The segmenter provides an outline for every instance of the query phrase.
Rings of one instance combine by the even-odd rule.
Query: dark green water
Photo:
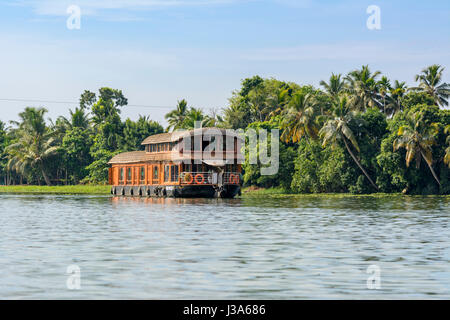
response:
[[[319,196],[278,198],[266,197],[226,200],[204,199],[138,199],[80,196],[0,195],[0,299],[78,298],[97,299],[121,298],[156,299],[296,299],[337,298],[341,299],[410,298],[450,298],[450,199],[442,197],[334,197]],[[373,290],[367,288],[367,267],[375,264],[380,270],[381,289]],[[69,276],[66,272],[69,265],[80,267],[81,289],[69,290],[66,283]]]

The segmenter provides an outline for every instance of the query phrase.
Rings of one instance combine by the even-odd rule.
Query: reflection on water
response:
[[[90,298],[150,298],[246,299],[355,298],[450,298],[449,197],[361,197],[345,196],[265,197],[234,199],[172,199],[72,196],[0,195],[0,265],[2,269],[0,280],[0,298]],[[381,290],[367,290],[367,269],[371,264],[381,267]],[[71,264],[81,268],[81,290],[68,290],[66,269]]]

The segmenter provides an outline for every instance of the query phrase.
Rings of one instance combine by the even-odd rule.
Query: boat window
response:
[[[140,178],[141,176],[141,181],[145,180],[145,168],[143,167],[141,167]]]
[[[172,165],[171,170],[171,181],[178,181],[178,165]]]
[[[124,175],[124,169],[122,168],[120,168],[120,181],[123,181]]]
[[[128,168],[127,175],[127,180],[130,181],[131,181],[132,175],[132,169],[130,168]]]
[[[169,181],[170,173],[170,166],[168,165],[167,164],[164,168],[164,181],[167,182]]]
[[[158,179],[158,167],[156,166],[154,166],[153,177],[153,179]]]

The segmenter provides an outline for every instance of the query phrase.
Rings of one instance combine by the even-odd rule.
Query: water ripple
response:
[[[128,298],[147,299],[292,299],[341,298],[350,299],[401,298],[450,298],[449,201],[444,197],[330,197],[318,196],[275,198],[249,198],[228,200],[212,199],[148,199],[81,196],[0,195],[0,264],[2,271],[0,282],[0,299],[67,299],[78,298],[97,299]],[[81,290],[68,290],[66,269],[71,264],[81,268]],[[375,264],[381,269],[381,290],[367,290],[367,268]]]

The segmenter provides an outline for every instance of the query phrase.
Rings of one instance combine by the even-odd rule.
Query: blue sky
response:
[[[398,79],[413,84],[414,75],[427,65],[437,63],[447,67],[443,79],[450,83],[450,2],[442,0],[430,1],[374,1],[252,0],[72,0],[12,0],[0,2],[0,24],[2,75],[0,79],[0,99],[30,99],[74,102],[66,104],[0,101],[0,120],[17,119],[17,114],[27,105],[36,106],[45,105],[51,118],[68,114],[68,109],[75,106],[82,90],[96,91],[101,85],[122,89],[132,105],[174,106],[179,99],[186,98],[190,105],[206,110],[224,108],[232,91],[238,89],[241,79],[255,75],[317,86],[320,80],[328,78],[331,72],[344,73],[368,63],[373,70],[380,70],[393,80]],[[135,107],[123,108],[122,116],[134,119],[142,113],[162,122],[167,109]],[[375,4],[381,8],[381,30],[370,30],[366,28],[367,6]],[[81,7],[81,30],[70,30],[66,28],[67,9],[72,4]]]

